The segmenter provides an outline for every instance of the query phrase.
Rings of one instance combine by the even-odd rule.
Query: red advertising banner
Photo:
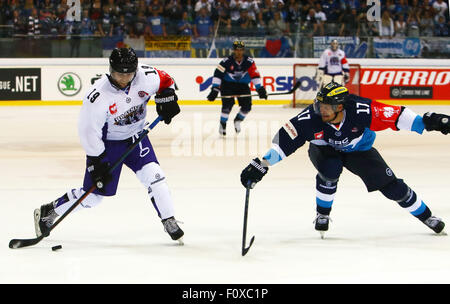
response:
[[[360,73],[360,95],[367,98],[384,100],[389,99],[410,99],[425,100],[429,99],[440,100],[450,100],[450,71],[449,67],[443,68],[382,68],[370,67],[372,68],[361,68]]]

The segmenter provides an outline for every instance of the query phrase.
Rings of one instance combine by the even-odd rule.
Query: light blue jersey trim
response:
[[[282,158],[280,154],[276,151],[274,149],[270,149],[263,157],[271,166],[277,163],[282,160]]]

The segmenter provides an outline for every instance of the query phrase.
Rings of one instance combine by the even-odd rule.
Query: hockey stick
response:
[[[102,187],[101,181],[99,183],[92,185],[90,189],[83,194],[54,224],[50,227],[48,233],[42,235],[36,238],[28,239],[12,239],[9,243],[9,248],[13,249],[36,245],[38,243],[45,237],[49,236],[51,231],[69,214],[91,193],[96,189]],[[120,165],[125,159],[134,149],[146,136],[149,132],[152,129],[162,120],[162,116],[158,116],[152,123],[144,128],[142,133],[136,140],[113,165],[109,170],[110,175],[114,171],[116,167]]]
[[[252,236],[248,247],[244,247],[246,246],[247,223],[248,211],[249,200],[250,190],[250,182],[251,184],[250,180],[246,188],[246,194],[245,205],[244,216],[243,231],[242,250],[242,256],[245,256],[254,242],[255,236]]]
[[[292,94],[295,90],[299,88],[301,84],[301,82],[297,81],[294,85],[291,90],[284,92],[272,93],[268,93],[267,96],[280,95],[285,95]],[[257,94],[244,94],[242,95],[233,95],[219,96],[219,98],[226,98],[243,97],[259,97],[259,95]]]

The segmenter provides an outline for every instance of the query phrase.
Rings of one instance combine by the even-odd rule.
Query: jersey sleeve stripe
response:
[[[407,108],[404,108],[404,109],[400,115],[397,122],[397,128],[403,130],[414,131],[420,134],[422,134],[425,127],[422,118],[411,110]]]

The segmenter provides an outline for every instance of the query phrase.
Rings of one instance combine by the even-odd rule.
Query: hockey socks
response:
[[[421,221],[432,230],[437,233],[441,233],[445,225],[442,220],[432,215],[431,211],[425,203],[419,198],[415,192],[404,183],[402,179],[397,179],[396,181],[392,182],[380,190],[383,194],[383,195],[392,200],[395,200],[399,205]]]
[[[319,174],[316,177],[316,211],[320,214],[325,215],[329,215],[331,211],[332,206],[337,189],[337,184],[338,180],[329,180],[325,181]]]

